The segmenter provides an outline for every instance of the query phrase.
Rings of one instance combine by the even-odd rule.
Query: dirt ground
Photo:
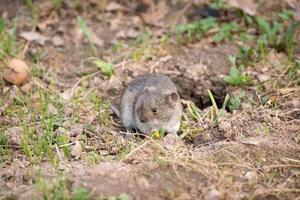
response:
[[[193,22],[203,17],[203,5],[210,5],[210,1],[154,1],[150,0],[110,1],[101,0],[77,1],[52,1],[40,0],[31,2],[0,0],[0,12],[9,30],[16,28],[15,53],[0,58],[0,199],[149,199],[201,199],[210,200],[233,199],[300,199],[300,64],[297,45],[292,62],[286,53],[270,47],[262,58],[258,56],[247,61],[244,70],[254,80],[252,84],[240,86],[229,85],[223,78],[229,74],[232,64],[227,57],[239,54],[241,44],[233,38],[217,42],[211,38],[219,29],[211,29],[204,37],[191,39],[181,38],[172,32],[174,26]],[[133,78],[144,73],[161,73],[169,76],[177,86],[185,109],[178,140],[169,145],[170,136],[158,139],[150,137],[142,138],[134,135],[128,136],[116,113],[122,91]],[[6,65],[14,57],[25,61],[30,69],[30,76],[24,84],[16,86],[4,80]],[[233,21],[244,25],[235,9],[218,12],[217,20],[221,23]],[[231,97],[241,95],[237,109],[220,109],[228,93]],[[113,64],[113,75],[110,77],[97,68],[94,61],[98,59]],[[264,7],[271,14],[290,7],[281,1],[273,1]],[[79,23],[82,18],[88,29],[89,38]],[[208,89],[212,92],[218,108],[214,107]],[[196,110],[191,110],[191,105],[196,105]],[[258,10],[257,15],[267,13]],[[5,44],[3,38],[0,48]],[[292,67],[298,62],[298,68]],[[249,28],[248,33],[254,32]]]

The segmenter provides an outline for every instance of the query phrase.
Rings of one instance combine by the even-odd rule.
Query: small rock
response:
[[[142,186],[140,187],[143,188],[149,188],[151,186],[149,182],[146,178],[142,176],[143,177],[139,177],[137,180],[138,185]]]
[[[258,78],[260,82],[264,82],[269,80],[270,78],[270,76],[265,74],[260,74],[256,77]]]
[[[76,140],[75,145],[71,146],[71,154],[75,159],[79,159],[81,157],[82,153],[82,148],[79,141],[77,141]]]
[[[133,28],[128,28],[130,29],[124,29],[120,31],[116,34],[116,38],[123,39],[133,39],[137,37],[139,33],[138,31]]]
[[[222,120],[224,121],[221,121],[218,125],[220,130],[223,131],[227,131],[231,130],[232,127],[230,122],[226,121]]]
[[[169,133],[171,134],[166,135],[163,139],[163,146],[168,150],[174,150],[175,147],[181,143],[179,142],[181,142],[179,137],[175,134]]]
[[[51,41],[52,41],[52,43],[56,46],[63,46],[64,44],[64,42],[62,38],[58,36],[54,36]]]
[[[9,144],[20,145],[21,145],[21,141],[22,133],[23,131],[21,127],[14,126],[16,127],[11,127],[6,130],[5,132],[6,138],[7,136],[8,142]]]
[[[79,124],[75,124],[72,129],[71,128],[70,135],[71,137],[75,137],[83,133],[83,125]]]
[[[204,200],[220,200],[222,195],[221,196],[221,192],[218,190],[214,188],[212,189],[204,195]]]
[[[244,175],[245,178],[249,181],[255,181],[257,176],[257,173],[254,171],[247,171]]]

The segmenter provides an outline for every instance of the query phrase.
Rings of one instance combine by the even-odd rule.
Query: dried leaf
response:
[[[106,6],[105,10],[110,12],[117,11],[128,11],[130,10],[126,7],[116,2],[113,1],[111,2]]]
[[[159,1],[159,3],[155,6],[151,6],[151,7],[148,12],[144,13],[141,15],[145,23],[157,26],[162,26],[163,24],[163,20],[168,12],[169,10],[169,8],[165,2],[166,1]]]
[[[45,43],[48,39],[48,38],[44,36],[37,32],[32,31],[28,32],[24,32],[26,31],[22,32],[21,31],[20,36],[23,38],[28,41],[32,42],[36,42],[41,45],[44,45]]]

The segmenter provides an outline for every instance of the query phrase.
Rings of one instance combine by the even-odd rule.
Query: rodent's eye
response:
[[[153,113],[157,113],[158,109],[157,108],[153,108],[152,111]]]

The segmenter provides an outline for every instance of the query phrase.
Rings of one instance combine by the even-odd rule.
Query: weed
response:
[[[192,102],[190,103],[188,103],[188,110],[193,119],[198,120],[200,119],[199,107],[198,109],[197,106]]]
[[[120,195],[116,196],[112,196],[108,197],[108,200],[132,200],[132,198],[126,193],[121,193]]]
[[[229,100],[229,95],[227,94],[222,105],[221,109],[218,109],[216,102],[212,93],[209,89],[207,91],[209,96],[212,103],[212,105],[210,109],[210,112],[211,122],[214,124],[220,121],[223,117],[225,113],[225,109]]]
[[[232,40],[234,33],[235,32],[239,30],[239,25],[235,22],[231,22],[229,23],[225,23],[221,25],[220,30],[220,31],[213,36],[213,40],[216,42],[219,42],[225,40]]]
[[[19,51],[20,50],[16,48],[16,33],[17,25],[15,21],[13,28],[9,31],[7,30],[8,28],[6,25],[5,21],[1,18],[0,19],[0,61],[4,60],[5,59],[10,56],[15,56]]]
[[[90,200],[92,195],[91,196],[91,192],[85,188],[76,188],[73,192],[72,199],[75,200]]]
[[[228,103],[228,107],[230,111],[237,110],[240,108],[241,104],[241,99],[245,96],[245,92],[243,91],[241,92],[237,95],[233,96],[231,96]]]
[[[44,179],[40,178],[39,179],[36,185],[36,189],[38,193],[42,196],[44,200],[59,200],[68,199],[68,198],[70,195],[68,189],[68,180],[63,177],[62,178],[51,180]]]
[[[100,155],[95,151],[91,151],[91,153],[90,151],[86,157],[86,162],[90,165],[97,165],[95,164],[99,163],[100,159]]]
[[[98,53],[97,49],[92,39],[92,35],[91,32],[88,27],[86,23],[81,16],[77,16],[77,23],[79,27],[83,32],[87,38],[89,42],[92,49],[94,55],[96,56]]]
[[[9,151],[9,146],[7,136],[2,132],[0,132],[0,154],[1,160],[0,158],[0,163],[2,162],[2,158],[7,155],[8,155]]]
[[[283,10],[283,11],[278,13],[277,15],[279,19],[279,20],[284,21],[288,21],[292,19],[293,17],[293,11],[291,10]]]
[[[299,29],[299,22],[291,22],[287,28],[283,38],[283,40],[282,44],[284,49],[287,54],[289,59],[292,60],[294,56],[294,54],[296,43],[296,38],[295,38]]]
[[[52,4],[56,10],[57,9],[60,8],[63,2],[63,0],[51,0],[52,2]]]
[[[124,48],[124,44],[121,42],[117,42],[113,44],[111,51],[114,53],[123,48]]]
[[[110,78],[113,74],[113,73],[115,66],[113,64],[105,62],[99,59],[95,59],[97,60],[94,60],[94,63],[100,70],[104,75]]]
[[[33,27],[35,27],[37,25],[38,19],[38,10],[36,6],[34,5],[33,0],[25,0],[26,6],[29,8],[31,15]]]
[[[209,8],[210,7],[214,9],[219,9],[217,10],[226,9],[227,8],[226,1],[224,0],[214,0],[213,2],[209,4]]]
[[[201,38],[205,33],[213,28],[217,27],[217,23],[215,18],[211,17],[210,17],[189,24],[185,24],[179,25],[175,27],[174,32],[177,34],[186,34],[187,38],[190,39],[195,36],[199,38]]]
[[[150,33],[146,32],[138,36],[134,42],[133,43],[134,49],[131,53],[130,55],[131,59],[135,62],[137,62],[144,58],[149,57],[149,50],[151,45],[150,44],[151,37]]]
[[[238,54],[237,58],[242,64],[246,64],[250,61],[253,61],[253,58],[255,54],[255,49],[253,47],[245,45],[245,46],[240,47],[239,52],[239,56]]]
[[[276,47],[279,45],[280,41],[280,32],[282,32],[283,28],[282,24],[281,24],[276,21],[275,21],[272,26],[267,20],[262,17],[256,17],[256,20],[260,34],[257,40],[257,44],[261,54],[264,55],[267,47]]]
[[[243,75],[240,70],[234,67],[232,67],[231,66],[229,75],[224,76],[224,80],[229,84],[233,86],[241,86],[250,85],[252,83],[252,79],[248,76],[247,75]]]
[[[237,66],[237,56],[229,56],[229,60],[231,64],[231,66],[230,70],[229,75],[224,76],[224,80],[229,84],[233,86],[242,86],[249,85],[252,83],[252,79],[248,76],[247,75],[243,75],[240,70],[244,69],[243,68],[243,65],[241,65]]]

